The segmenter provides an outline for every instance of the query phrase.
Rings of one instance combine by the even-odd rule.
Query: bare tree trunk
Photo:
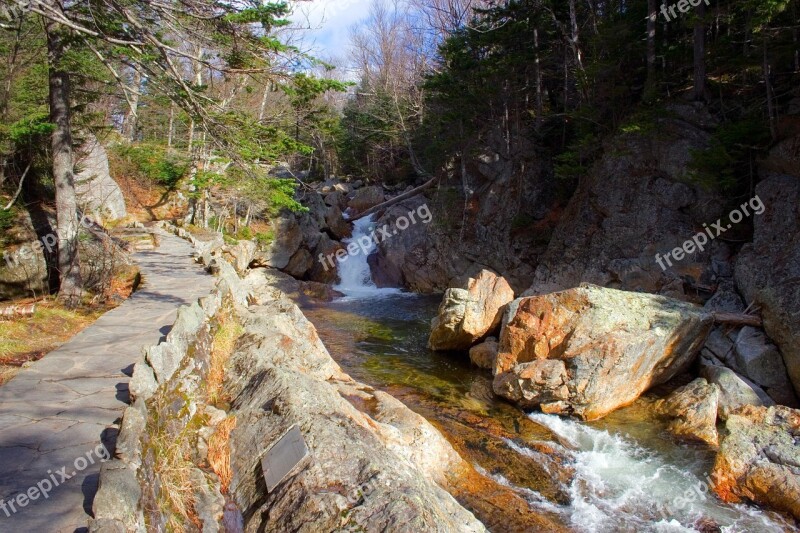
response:
[[[193,65],[194,83],[197,88],[203,84],[202,70],[202,64],[199,62]],[[191,157],[194,145],[195,129],[196,125],[193,117],[190,122],[188,146],[188,152]],[[202,47],[198,46],[196,50],[196,56],[202,59],[203,51]]]
[[[705,99],[706,78],[705,51],[705,21],[704,19],[706,12],[705,4],[701,2],[696,9],[697,20],[694,26],[694,85],[693,94],[694,100],[700,101]]]
[[[174,123],[175,105],[173,101],[170,107],[170,111],[168,127],[168,131],[167,144],[170,149],[173,145],[174,129]]]
[[[271,81],[265,84],[264,91],[263,93],[259,111],[258,120],[259,123],[263,123],[264,118],[266,109],[266,105],[268,100],[268,95],[271,90]]]
[[[777,129],[777,125],[775,107],[773,98],[774,98],[771,80],[771,69],[768,58],[767,49],[767,38],[765,33],[763,43],[763,74],[765,83],[767,108],[769,119],[770,130],[772,139],[776,140],[778,136]]]
[[[535,103],[536,107],[536,127],[539,128],[543,119],[543,107],[542,82],[541,67],[539,53],[539,45],[538,28],[534,28],[534,46],[535,50],[534,69],[536,99]]]
[[[657,0],[648,0],[647,36],[647,87],[652,90],[655,84],[656,70],[656,33],[657,11]]]
[[[50,121],[54,126],[51,140],[53,181],[55,186],[57,217],[58,249],[58,268],[60,275],[59,296],[69,308],[80,304],[82,286],[78,248],[78,237],[77,200],[74,182],[74,160],[72,144],[70,109],[70,81],[69,74],[61,69],[61,62],[66,49],[59,26],[55,22],[45,21],[48,46]]]
[[[129,108],[124,121],[124,135],[131,141],[136,141],[138,105],[140,97],[140,88],[142,81],[142,77],[141,72],[137,69],[133,69],[132,78],[132,85],[133,91],[129,98]]]

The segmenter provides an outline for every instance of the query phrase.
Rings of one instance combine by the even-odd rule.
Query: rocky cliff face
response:
[[[465,163],[462,183],[456,188],[444,185],[427,194],[427,198],[417,197],[388,209],[377,220],[377,225],[394,227],[397,220],[426,203],[431,210],[433,222],[427,225],[416,224],[379,244],[377,253],[370,258],[374,277],[379,286],[404,286],[421,293],[442,292],[447,288],[461,285],[483,269],[493,270],[506,278],[513,289],[520,292],[529,286],[539,257],[544,250],[553,228],[556,190],[551,171],[538,154],[533,144],[521,138],[507,139],[498,133],[488,139],[483,153]],[[466,191],[466,202],[458,189]]]
[[[764,214],[756,218],[753,242],[744,246],[736,263],[736,283],[748,303],[759,307],[764,320],[764,329],[780,349],[790,378],[796,391],[800,392],[800,168],[795,176],[783,175],[769,176],[755,188],[766,207]]]
[[[691,299],[689,288],[693,286],[711,286],[722,276],[730,276],[729,250],[723,242],[715,241],[696,253],[663,269],[657,263],[656,254],[664,255],[695,235],[702,224],[712,222],[722,215],[723,203],[721,197],[685,182],[692,150],[706,148],[715,121],[701,105],[674,104],[668,108],[668,114],[656,120],[651,131],[620,134],[606,142],[603,156],[582,180],[567,207],[548,247],[537,266],[529,294],[543,294],[576,286],[583,281],[613,288],[667,295],[681,299]]]

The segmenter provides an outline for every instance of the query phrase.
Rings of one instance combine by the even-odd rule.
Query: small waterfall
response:
[[[390,288],[378,288],[373,281],[367,257],[376,250],[377,245],[373,237],[375,226],[372,216],[357,220],[353,224],[353,234],[351,238],[342,241],[346,246],[354,243],[359,246],[354,253],[346,255],[342,261],[338,261],[338,271],[341,282],[333,288],[349,297],[363,298],[368,297],[376,297],[403,293],[400,289]]]
[[[636,443],[621,436],[593,428],[577,421],[534,412],[529,418],[553,431],[565,447],[572,451],[576,476],[568,489],[571,495],[571,504],[564,510],[572,524],[584,531],[613,531],[628,530],[662,532],[695,531],[702,528],[704,520],[716,524],[725,532],[751,531],[774,532],[784,531],[785,524],[777,523],[780,519],[773,515],[769,516],[755,508],[742,505],[734,506],[721,503],[710,491],[710,479],[700,479],[694,472],[691,464],[675,464],[655,452],[641,448]]]

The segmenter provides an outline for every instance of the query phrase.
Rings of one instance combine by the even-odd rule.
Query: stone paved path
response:
[[[107,313],[67,343],[20,373],[10,382],[0,388],[0,532],[64,532],[85,531],[97,483],[100,461],[94,451],[102,441],[113,442],[116,434],[115,421],[120,417],[128,399],[127,385],[133,365],[141,355],[143,347],[155,344],[166,334],[174,321],[178,307],[208,293],[215,280],[190,258],[192,245],[174,236],[159,232],[161,244],[157,250],[133,254],[143,273],[144,282],[139,291],[117,308]],[[62,473],[69,475],[82,467],[85,461],[89,465],[50,491],[46,500],[37,489],[29,490],[42,480],[62,482]],[[24,491],[37,499],[20,508],[18,500]],[[47,491],[47,483],[40,486]]]

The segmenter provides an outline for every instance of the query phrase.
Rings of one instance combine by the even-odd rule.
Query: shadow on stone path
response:
[[[121,305],[105,314],[71,340],[21,372],[11,381],[0,388],[0,532],[72,532],[85,530],[97,484],[100,460],[96,450],[101,441],[112,449],[117,430],[115,423],[120,417],[128,399],[128,383],[133,364],[141,357],[143,348],[158,343],[170,329],[179,306],[190,303],[211,290],[216,280],[192,260],[192,245],[175,236],[159,231],[161,245],[156,251],[138,252],[132,255],[142,271],[144,282],[138,291]],[[57,483],[45,499],[40,492]],[[25,503],[24,493],[33,500]],[[62,482],[64,473],[71,478]]]

